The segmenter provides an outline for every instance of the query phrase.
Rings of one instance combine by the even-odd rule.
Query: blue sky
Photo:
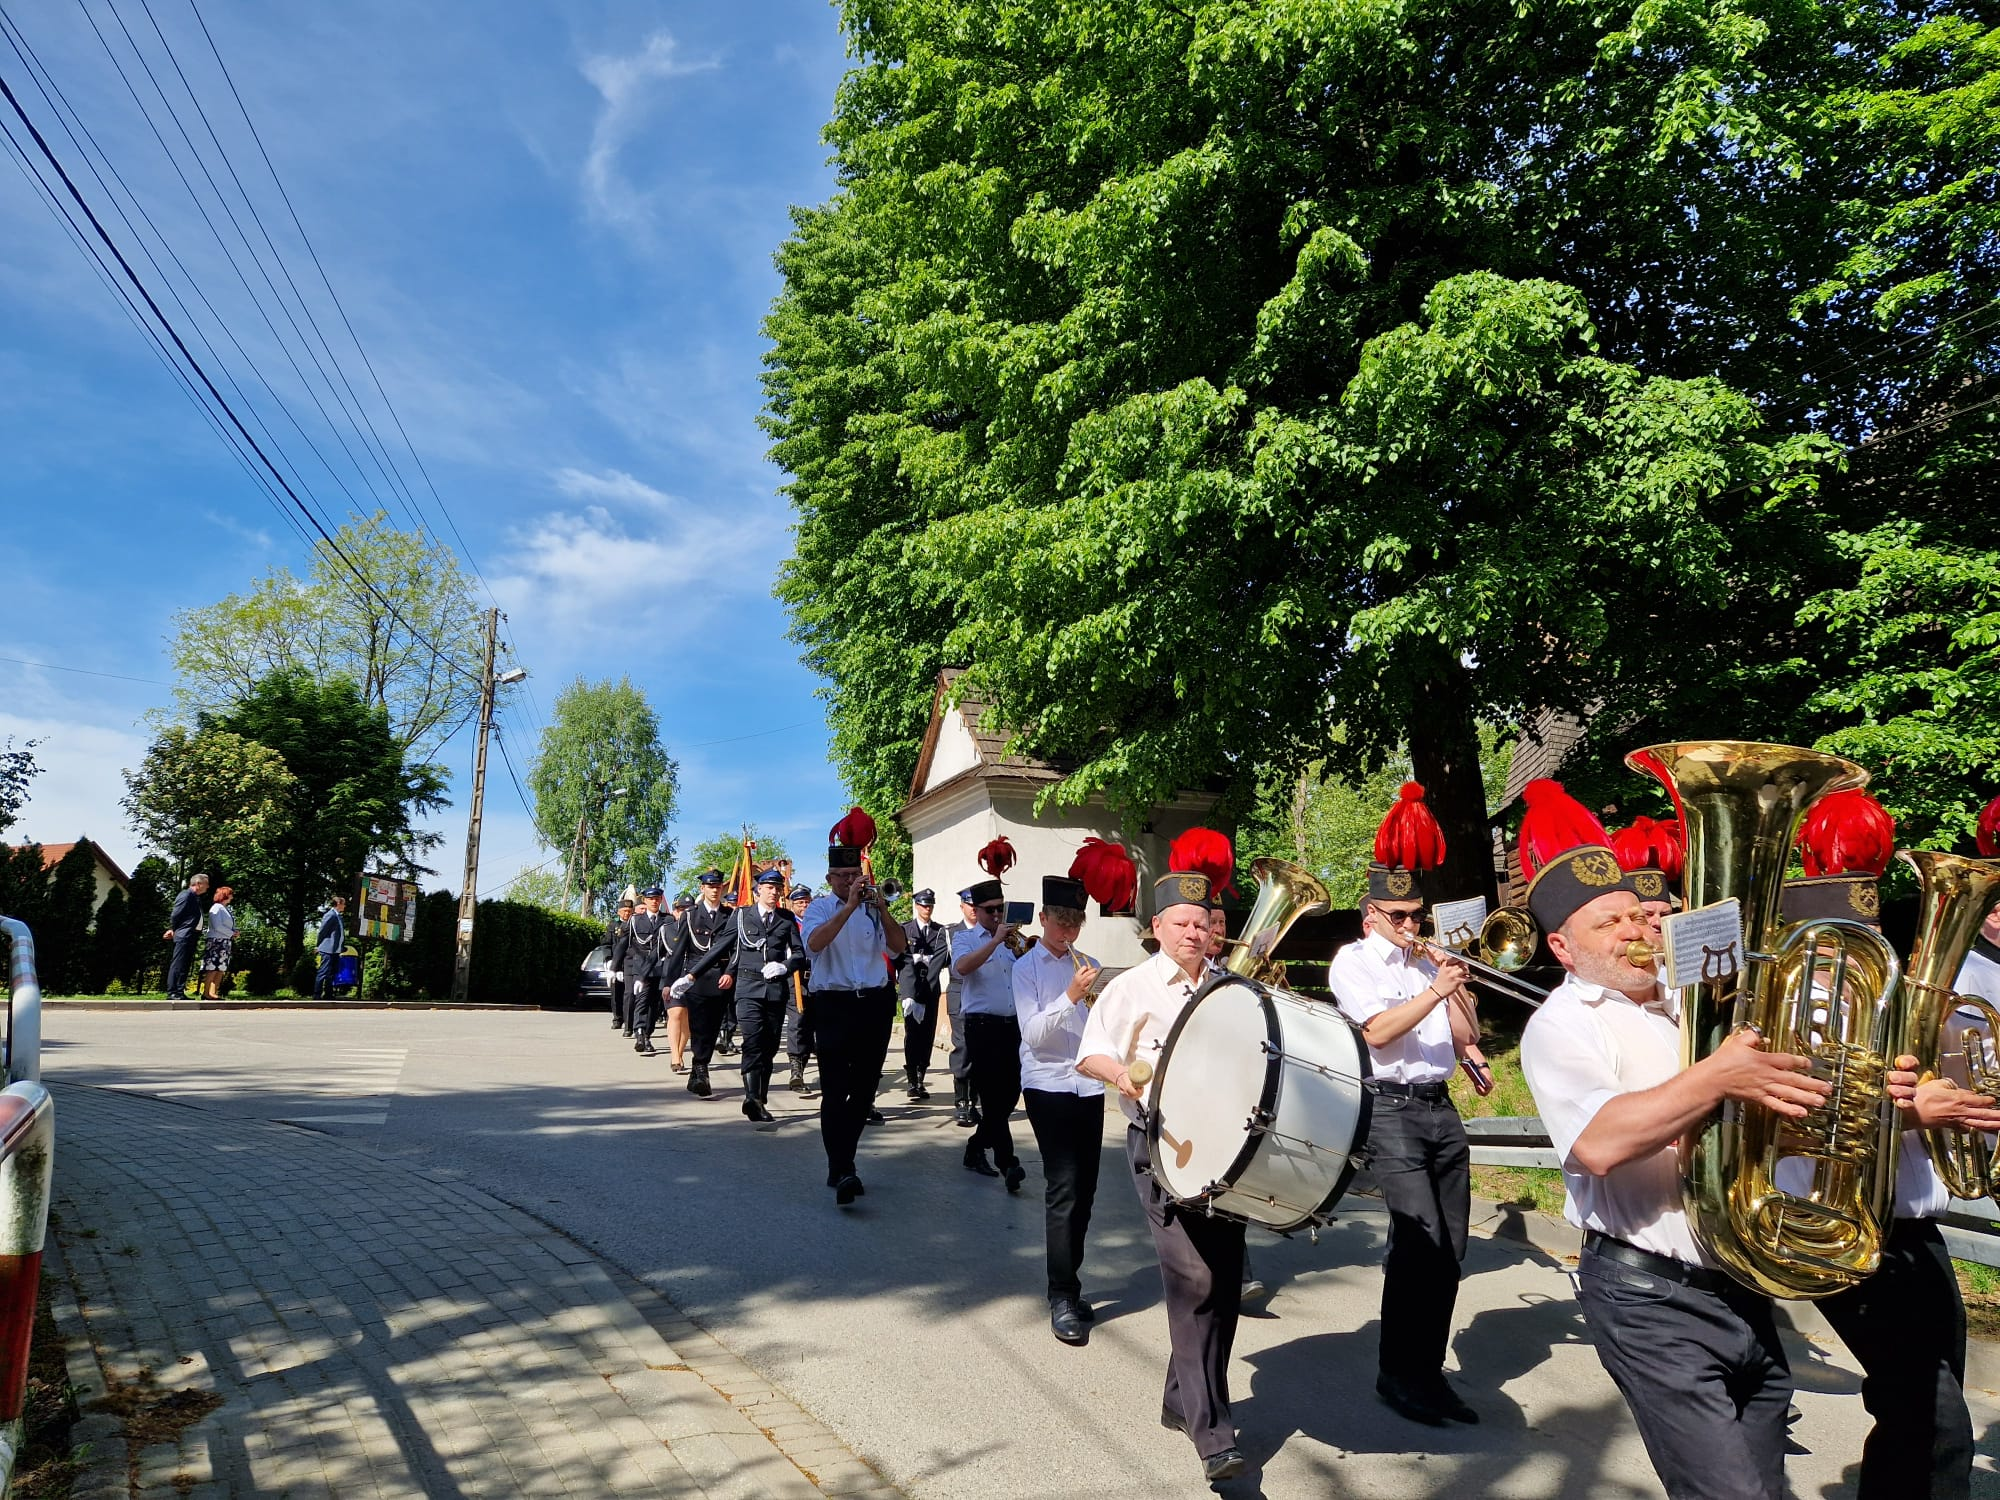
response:
[[[787,231],[789,205],[823,201],[832,185],[820,132],[845,62],[835,11],[823,0],[763,0],[741,5],[460,3],[197,0],[290,196],[402,420],[496,598],[533,691],[505,727],[523,773],[539,723],[563,683],[629,672],[654,703],[682,773],[682,843],[750,820],[808,850],[845,807],[816,696],[768,589],[789,544],[789,518],[758,427],[760,322],[778,286],[770,255]],[[10,160],[0,167],[0,614],[0,656],[149,680],[135,683],[0,662],[0,737],[43,738],[33,799],[10,837],[62,841],[87,833],[127,863],[139,852],[118,806],[121,770],[144,753],[146,712],[168,704],[166,642],[175,611],[212,603],[281,563],[303,571],[305,551],[169,376]],[[6,8],[245,347],[303,413],[298,387],[277,377],[284,362],[77,4],[24,0]],[[275,233],[284,215],[184,0],[150,5]],[[483,889],[546,857],[496,756],[483,843]],[[457,887],[471,759],[469,733],[446,748],[456,806],[440,818],[442,883]],[[87,0],[117,50],[121,18],[166,67],[137,0]],[[75,171],[12,50],[0,45],[0,70]],[[322,482],[324,508],[340,516],[349,502]]]

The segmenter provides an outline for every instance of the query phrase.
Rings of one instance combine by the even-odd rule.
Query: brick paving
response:
[[[76,1435],[91,1451],[73,1498],[270,1496],[279,1500],[531,1496],[805,1497],[896,1492],[824,1426],[659,1298],[528,1215],[476,1190],[368,1156],[320,1134],[108,1090],[57,1084],[56,1304],[86,1416]]]

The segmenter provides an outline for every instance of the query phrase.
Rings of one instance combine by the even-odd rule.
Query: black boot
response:
[[[974,1128],[976,1121],[973,1110],[971,1090],[969,1081],[955,1077],[954,1082],[955,1106],[955,1124],[962,1128]]]
[[[806,1081],[802,1062],[795,1060],[791,1066],[790,1076],[785,1087],[795,1092],[804,1092],[806,1088]]]
[[[707,1067],[697,1061],[693,1066],[687,1087],[690,1092],[698,1097],[707,1098],[712,1094]]]
[[[906,1066],[907,1083],[906,1097],[909,1102],[921,1102],[926,1096],[921,1071],[914,1066]]]

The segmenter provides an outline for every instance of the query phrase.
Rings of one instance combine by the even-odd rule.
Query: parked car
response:
[[[611,990],[610,969],[611,947],[607,944],[600,944],[592,949],[582,961],[578,984],[577,996],[579,1007],[609,1013]]]

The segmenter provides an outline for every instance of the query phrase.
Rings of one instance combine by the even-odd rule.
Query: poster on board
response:
[[[419,887],[417,882],[386,875],[369,874],[362,877],[356,934],[394,942],[410,940],[413,935]]]

